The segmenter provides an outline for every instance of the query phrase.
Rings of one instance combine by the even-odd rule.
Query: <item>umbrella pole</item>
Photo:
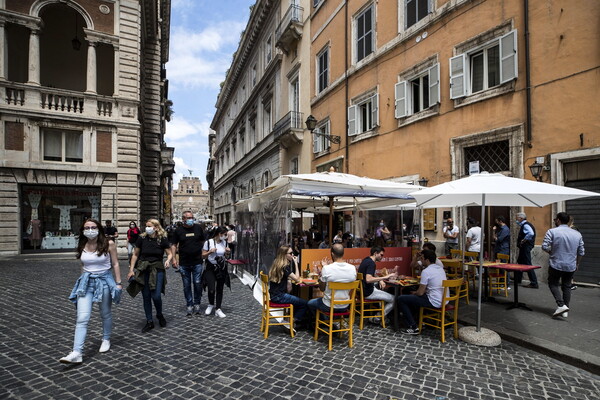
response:
[[[482,288],[483,274],[484,250],[483,246],[485,235],[485,194],[482,194],[481,217],[481,231],[480,244],[479,265],[478,272],[479,270],[478,285],[478,295],[477,318],[477,327],[476,331],[480,333],[481,327],[481,314],[482,294],[483,286]]]
[[[332,237],[333,217],[333,201],[334,197],[333,196],[329,196],[329,202],[330,210],[329,217],[329,233],[328,231],[329,242],[330,248],[333,244],[332,241]]]

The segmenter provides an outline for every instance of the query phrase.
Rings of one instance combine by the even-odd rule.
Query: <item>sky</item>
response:
[[[200,178],[204,189],[208,189],[206,181],[206,170],[208,159],[208,138],[211,122],[216,110],[215,105],[221,82],[225,79],[225,72],[231,66],[232,55],[237,49],[241,33],[245,29],[250,13],[250,7],[256,0],[172,0],[171,25],[169,60],[166,65],[169,84],[169,99],[173,101],[174,114],[171,121],[167,123],[165,140],[167,145],[175,148],[174,157],[175,163],[174,188],[182,176],[190,176],[188,170],[192,170],[192,175]]]

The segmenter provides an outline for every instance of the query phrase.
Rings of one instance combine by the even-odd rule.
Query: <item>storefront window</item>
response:
[[[100,205],[101,189],[97,187],[49,186],[38,185],[22,185],[21,190],[21,215],[23,231],[22,236],[22,250],[26,252],[43,250],[72,249],[76,248],[79,228],[86,219],[91,218],[100,220]]]

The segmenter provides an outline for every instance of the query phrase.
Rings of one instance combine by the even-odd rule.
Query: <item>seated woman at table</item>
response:
[[[284,245],[278,248],[275,260],[271,266],[268,274],[269,278],[269,292],[271,301],[275,303],[289,303],[294,305],[294,319],[296,324],[304,324],[304,318],[307,308],[307,301],[298,297],[288,293],[287,283],[289,278],[296,283],[302,283],[297,262],[297,257],[293,255],[293,252],[290,246]]]

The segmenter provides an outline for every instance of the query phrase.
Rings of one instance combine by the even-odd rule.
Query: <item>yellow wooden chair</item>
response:
[[[489,290],[489,296],[492,296],[493,291],[497,292],[504,291],[504,296],[508,298],[508,275],[507,270],[498,269],[494,268],[488,268]],[[498,253],[496,257],[499,260],[504,263],[508,263],[511,256],[504,254]]]
[[[471,303],[470,302],[469,297],[469,283],[464,277],[464,273],[463,262],[459,259],[452,258],[443,260],[443,263],[446,270],[446,275],[449,280],[462,279],[463,283],[458,289],[459,293],[459,299],[465,298],[467,304]]]
[[[294,324],[293,319],[294,313],[293,304],[283,303],[285,304],[274,303],[270,301],[269,288],[269,278],[261,270],[260,274],[263,296],[263,304],[261,324],[261,332],[264,332],[264,339],[268,337],[270,326],[287,325],[290,330],[290,334],[293,339],[294,335]],[[272,315],[271,312],[277,312],[277,315]],[[279,323],[278,318],[283,321]]]
[[[444,294],[442,300],[442,308],[437,308],[421,307],[419,317],[419,331],[421,331],[424,324],[441,330],[441,342],[445,343],[445,328],[454,324],[454,337],[458,339],[458,328],[457,321],[458,317],[459,293],[459,289],[463,281],[462,279],[456,279],[452,280],[443,280]]]
[[[457,258],[462,259],[463,257],[463,251],[459,249],[452,249],[450,250],[451,258]]]
[[[476,271],[478,271],[478,267],[474,266],[469,266],[467,270],[465,272],[465,277],[468,282],[472,282],[473,286],[473,290],[475,290],[477,286]],[[464,251],[464,255],[465,259],[470,258],[474,261],[478,261],[479,259],[479,252]]]
[[[382,300],[370,300],[364,298],[363,275],[362,273],[357,273],[357,280],[361,282],[357,288],[355,311],[359,318],[359,329],[362,330],[364,326],[364,320],[367,318],[380,318],[382,327],[385,328],[385,310],[384,312],[385,302]]]
[[[328,345],[328,350],[332,350],[332,339],[334,333],[339,333],[340,338],[343,332],[348,332],[348,346],[353,348],[353,329],[355,309],[355,302],[356,290],[361,281],[348,282],[350,283],[328,282],[328,286],[331,291],[331,308],[334,312],[324,312],[318,309],[316,315],[314,339],[316,342],[318,339],[319,331],[324,333],[329,336]],[[340,290],[349,290],[349,296],[348,300],[335,300],[335,292]],[[343,305],[348,307],[348,310],[344,312],[336,312],[334,308],[337,305]],[[326,319],[320,319],[322,314]],[[334,323],[340,324],[334,328]]]

